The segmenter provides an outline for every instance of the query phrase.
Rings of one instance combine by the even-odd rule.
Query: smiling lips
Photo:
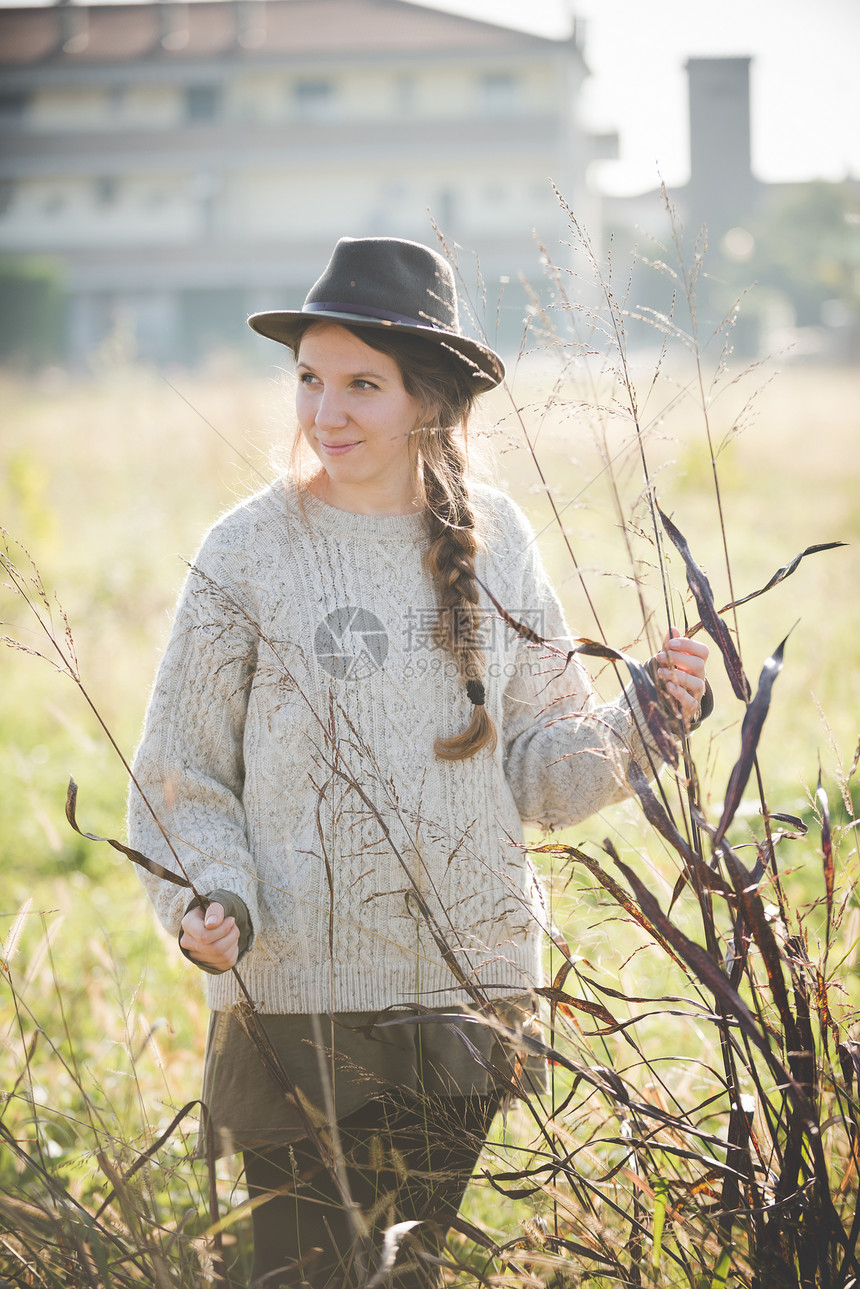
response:
[[[360,441],[356,441],[345,443],[328,443],[323,440],[319,439],[318,442],[323,451],[332,456],[339,456],[345,454],[355,447],[359,446]]]

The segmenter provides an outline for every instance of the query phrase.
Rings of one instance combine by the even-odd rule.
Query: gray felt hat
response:
[[[301,310],[269,311],[253,314],[247,322],[257,332],[290,347],[300,329],[311,319],[386,329],[418,335],[441,344],[463,361],[475,378],[476,388],[481,392],[494,388],[505,377],[503,362],[493,350],[461,334],[453,269],[441,255],[422,244],[395,238],[344,238],[340,239],[324,272],[309,292]]]

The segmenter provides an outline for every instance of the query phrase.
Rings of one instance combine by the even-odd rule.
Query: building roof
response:
[[[575,35],[564,42],[398,0],[195,0],[191,4],[168,0],[162,3],[66,4],[43,7],[0,8],[0,67],[17,68],[46,63],[68,67],[148,58],[167,63],[232,55],[242,60],[276,55],[339,56],[382,54],[461,52],[520,52],[577,43]]]

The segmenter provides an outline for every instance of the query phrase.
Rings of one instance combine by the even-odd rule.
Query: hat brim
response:
[[[288,347],[292,346],[298,333],[310,322],[330,322],[416,335],[440,345],[460,358],[472,373],[477,392],[486,392],[498,386],[505,377],[505,369],[502,360],[494,351],[468,338],[434,327],[413,325],[344,312],[303,310],[299,311],[269,311],[252,314],[248,319],[248,325],[258,333]]]

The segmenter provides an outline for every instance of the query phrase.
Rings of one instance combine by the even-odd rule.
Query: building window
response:
[[[442,188],[437,194],[435,208],[431,208],[431,214],[438,224],[443,234],[452,232],[456,222],[458,211],[457,195],[452,188]]]
[[[223,175],[210,171],[200,171],[193,176],[189,185],[189,191],[198,213],[198,229],[206,238],[216,233],[219,214],[219,205],[224,185]]]
[[[301,120],[314,121],[323,121],[332,119],[335,113],[336,93],[334,84],[329,80],[316,79],[295,82],[293,89],[293,103],[296,114]]]
[[[102,207],[108,207],[115,204],[118,196],[118,182],[115,176],[103,176],[94,179],[94,192],[96,203]]]
[[[47,197],[43,204],[43,210],[45,215],[49,217],[57,217],[63,212],[66,206],[66,200],[64,194],[58,192],[54,192]]]
[[[195,122],[211,121],[217,118],[220,113],[221,97],[219,87],[211,85],[192,85],[185,88],[185,114],[187,120]]]
[[[395,100],[398,113],[409,114],[415,109],[415,82],[412,77],[404,75],[397,77],[395,84]]]
[[[479,88],[479,104],[483,114],[493,116],[508,116],[516,113],[520,106],[519,87],[516,77],[510,73],[488,73],[481,77]]]
[[[21,123],[26,115],[29,105],[29,95],[22,91],[9,91],[0,93],[0,123],[7,126]]]

